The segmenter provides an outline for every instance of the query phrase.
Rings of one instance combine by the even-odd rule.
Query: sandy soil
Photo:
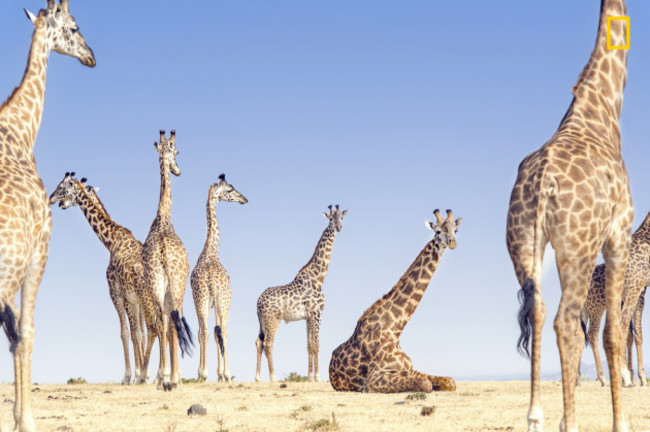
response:
[[[328,430],[353,431],[525,431],[529,384],[525,382],[460,382],[455,393],[430,393],[425,400],[407,399],[408,394],[377,395],[334,392],[328,383],[288,383],[283,389],[280,383],[244,383],[222,384],[210,382],[202,384],[185,384],[181,389],[168,393],[157,391],[153,385],[124,386],[112,384],[34,385],[32,394],[37,430],[42,431],[275,431],[323,431]],[[610,389],[595,382],[584,382],[577,392],[578,419],[581,430],[590,432],[611,431]],[[650,388],[635,387],[623,390],[627,421],[631,431],[650,431]],[[557,430],[561,415],[561,390],[559,382],[543,382],[542,387],[546,430]],[[13,385],[1,384],[0,391],[4,421],[12,420]],[[187,410],[194,403],[202,404],[207,410],[207,415],[188,417]],[[424,407],[435,407],[433,413],[426,417],[421,414]]]

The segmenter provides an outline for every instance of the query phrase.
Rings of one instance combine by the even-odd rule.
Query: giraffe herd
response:
[[[68,171],[49,198],[37,172],[33,150],[43,111],[47,60],[51,50],[76,58],[85,66],[95,67],[95,59],[70,12],[68,0],[47,0],[47,6],[36,15],[25,11],[34,28],[27,66],[21,83],[0,107],[0,320],[14,358],[15,384],[15,431],[34,431],[31,407],[31,357],[34,340],[33,314],[36,294],[45,266],[52,226],[50,205],[78,206],[110,255],[106,275],[110,297],[119,316],[125,368],[122,384],[149,382],[148,364],[155,339],[159,342],[159,366],[154,380],[158,389],[170,391],[182,385],[178,354],[191,354],[193,335],[182,309],[188,276],[199,323],[198,337],[200,349],[199,381],[207,381],[208,320],[211,308],[216,312],[214,333],[218,355],[217,381],[231,382],[227,351],[228,323],[232,294],[229,277],[220,260],[216,205],[221,201],[244,204],[249,201],[222,176],[209,187],[207,203],[207,236],[203,250],[191,274],[186,250],[171,222],[171,174],[179,176],[175,130],[167,137],[162,129],[155,145],[160,169],[160,194],[158,208],[144,244],[136,240],[131,231],[113,221],[92,186]],[[544,418],[540,398],[541,330],[547,313],[540,288],[543,251],[549,242],[554,249],[563,293],[554,323],[561,362],[564,415],[559,429],[576,432],[575,396],[585,336],[594,351],[600,381],[605,384],[598,348],[598,330],[603,311],[607,311],[603,341],[609,366],[614,432],[627,431],[621,403],[621,385],[632,385],[632,344],[636,342],[640,383],[647,386],[641,351],[641,321],[646,286],[650,283],[650,212],[634,236],[630,235],[633,213],[628,176],[621,155],[619,123],[627,70],[627,50],[606,49],[608,43],[624,45],[629,30],[623,21],[608,22],[608,17],[626,15],[625,0],[602,0],[595,49],[573,89],[574,99],[552,138],[522,161],[510,199],[505,239],[521,290],[519,351],[532,359],[528,432],[541,431]],[[446,248],[456,249],[456,233],[461,222],[448,209],[446,219],[435,209],[435,221],[425,222],[434,235],[394,287],[361,315],[351,337],[332,352],[328,375],[334,390],[363,392],[454,391],[457,385],[452,377],[439,377],[416,371],[398,341],[423,296]],[[322,288],[329,266],[335,237],[348,210],[329,205],[329,212],[323,213],[328,222],[311,258],[289,284],[266,289],[256,301],[260,329],[255,342],[257,353],[256,381],[260,380],[262,353],[267,357],[270,381],[274,381],[273,344],[280,322],[306,320],[309,380],[319,381],[319,334],[325,299]],[[627,363],[623,346],[623,334],[627,334]],[[134,370],[129,359],[129,342],[133,350]],[[601,251],[605,264],[595,266]],[[20,291],[20,310],[15,301]]]

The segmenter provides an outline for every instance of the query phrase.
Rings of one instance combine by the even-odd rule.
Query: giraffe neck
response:
[[[650,211],[644,220],[637,230],[633,233],[633,240],[638,238],[642,240],[646,244],[650,246]]]
[[[14,91],[7,101],[0,108],[0,126],[7,126],[14,130],[16,136],[21,138],[15,141],[26,147],[22,150],[32,153],[35,140],[41,123],[45,90],[45,82],[48,57],[51,48],[47,32],[46,20],[41,12],[36,21],[29,54],[27,66],[21,84]]]
[[[601,0],[601,10],[596,42],[589,61],[581,73],[578,80],[573,89],[574,99],[560,126],[560,130],[574,128],[582,129],[586,127],[593,131],[597,131],[599,141],[605,142],[614,146],[620,152],[620,136],[618,122],[621,112],[627,72],[626,68],[628,50],[607,48],[607,16],[624,16],[626,12],[625,0]],[[612,21],[610,32],[610,41],[612,45],[621,46],[626,44],[627,26],[621,21]]]
[[[204,246],[203,253],[207,253],[218,256],[218,252],[220,235],[216,215],[216,206],[219,201],[213,201],[209,198],[206,206],[207,226],[208,231],[206,241]]]
[[[300,276],[307,276],[313,279],[313,287],[317,289],[321,289],[323,283],[329,266],[333,244],[336,232],[336,230],[331,222],[324,231],[317,245],[313,255],[307,264],[302,268],[298,274]]]
[[[97,196],[97,203],[92,199],[83,187],[77,201],[79,206],[94,232],[111,254],[116,252],[123,239],[128,236],[132,236],[131,232],[113,221],[103,209],[103,205]]]
[[[437,239],[435,238],[427,244],[397,283],[380,301],[382,306],[378,311],[391,319],[382,320],[383,328],[389,332],[395,334],[398,339],[401,333],[415,311],[425,292],[438,265],[444,249]]]
[[[171,220],[171,204],[172,200],[169,165],[164,158],[160,158],[160,173],[161,177],[160,194],[159,204],[157,214],[159,219]]]

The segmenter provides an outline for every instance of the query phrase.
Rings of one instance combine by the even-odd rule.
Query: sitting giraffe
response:
[[[321,317],[325,302],[325,298],[321,290],[329,265],[334,240],[336,233],[341,231],[343,218],[348,210],[340,211],[337,204],[335,211],[330,204],[328,213],[322,213],[330,221],[318,243],[311,259],[298,273],[294,280],[288,285],[267,288],[257,300],[257,312],[260,325],[260,331],[256,340],[257,358],[256,381],[260,381],[260,370],[262,350],[266,353],[269,369],[270,382],[275,382],[275,377],[272,358],[273,343],[276,332],[282,320],[286,322],[302,320],[307,320],[308,364],[308,376],[310,381],[319,381],[318,355],[319,347],[319,332]]]
[[[125,314],[128,318],[135,359],[135,382],[142,383],[147,381],[147,363],[145,363],[156,335],[155,322],[155,311],[151,297],[145,286],[141,254],[142,244],[136,240],[131,232],[113,221],[96,194],[96,189],[85,184],[86,179],[76,180],[74,172],[66,174],[50,197],[50,204],[58,203],[63,210],[73,206],[78,206],[100,240],[108,250],[110,255],[106,276],[109,287],[109,295],[119,316],[125,363],[125,374],[121,384],[131,384],[131,372],[128,343],[129,335]],[[145,324],[148,330],[151,345],[146,349],[145,345],[144,328]]]
[[[37,16],[25,10],[34,27],[27,64],[21,83],[0,107],[0,323],[10,342],[10,350],[13,355],[15,399],[13,414],[15,423],[14,431],[21,432],[35,430],[31,401],[31,359],[34,341],[34,309],[38,288],[45,268],[51,231],[51,213],[43,183],[38,173],[33,150],[41,123],[45,97],[47,63],[51,50],[76,58],[85,66],[95,67],[95,59],[92,51],[86,43],[74,19],[70,14],[68,0],[48,0],[46,9],[41,9]],[[16,297],[20,290],[20,312],[16,304]],[[5,34],[3,40],[8,41],[13,35]],[[0,409],[0,430],[4,426]]]
[[[210,309],[214,306],[216,319],[216,324],[214,332],[218,347],[218,380],[230,382],[231,378],[227,362],[227,325],[231,302],[231,288],[228,274],[220,261],[218,253],[219,243],[219,232],[216,215],[216,206],[219,201],[245,203],[249,201],[225,180],[225,174],[219,176],[220,181],[210,186],[206,208],[208,229],[205,244],[197,263],[191,274],[191,287],[199,324],[198,336],[200,347],[200,364],[198,372],[198,381],[202,382],[206,380],[208,376],[206,361],[209,336],[207,328]]]
[[[157,388],[169,391],[182,385],[178,359],[178,349],[180,344],[181,353],[190,353],[190,347],[193,343],[191,331],[182,313],[184,295],[189,273],[189,266],[185,247],[175,231],[171,221],[171,206],[172,202],[170,172],[179,177],[181,173],[176,162],[177,149],[175,143],[175,130],[170,131],[170,139],[165,139],[165,130],[160,130],[160,143],[155,142],[154,145],[158,153],[161,180],[158,210],[142,249],[145,283],[152,296],[156,310],[161,363],[156,380]],[[170,355],[169,362],[166,353],[168,343]]]
[[[641,385],[647,385],[642,359],[642,345],[641,318],[643,310],[645,289],[650,283],[650,211],[643,222],[633,235],[626,266],[622,297],[623,303],[621,318],[623,329],[629,328],[628,343],[628,365],[629,377],[623,374],[624,385],[629,386],[633,385],[633,374],[631,350],[631,344],[636,336],[637,348],[638,372]],[[587,340],[592,348],[596,365],[598,379],[604,387],[606,382],[599,354],[599,337],[600,323],[606,306],[605,299],[605,264],[600,264],[594,269],[586,301],[582,311],[581,318],[583,329],[589,324],[586,334]]]
[[[332,387],[337,391],[349,391],[383,393],[411,392],[452,391],[456,389],[455,379],[448,377],[436,377],[414,370],[410,359],[400,347],[399,340],[404,328],[415,311],[425,292],[446,248],[455,249],[456,245],[455,235],[463,218],[454,219],[451,210],[447,210],[447,218],[443,219],[437,208],[434,212],[436,222],[426,221],[426,225],[435,233],[434,238],[423,249],[395,286],[385,295],[366,310],[358,321],[352,336],[333,351],[329,368],[329,376]]]

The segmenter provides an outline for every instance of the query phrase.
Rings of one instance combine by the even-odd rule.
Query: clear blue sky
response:
[[[172,179],[173,221],[194,267],[206,235],[205,208],[208,188],[221,172],[250,202],[243,206],[223,202],[216,208],[221,230],[221,258],[231,277],[234,299],[229,323],[231,372],[239,382],[255,378],[256,299],[265,288],[290,282],[310,256],[327,221],[320,214],[332,202],[350,210],[335,243],[324,291],[327,300],[321,329],[320,376],[325,381],[331,351],[350,336],[362,311],[392,287],[432,235],[423,224],[435,208],[450,208],[463,219],[456,250],[446,252],[425,296],[401,339],[417,370],[463,378],[527,372],[530,364],[516,353],[517,284],[505,244],[506,210],[519,161],[551,137],[571,100],[571,90],[594,45],[600,1],[343,1],[133,1],[93,2],[72,0],[70,7],[97,59],[96,69],[84,68],[78,61],[53,53],[49,63],[44,117],[35,150],[39,171],[50,193],[67,170],[89,178],[115,221],[129,228],[143,242],[156,211],[159,189],[158,157],[152,145],[160,129],[176,129],[181,176]],[[94,381],[118,382],[124,373],[118,320],[110,299],[104,275],[109,255],[77,208],[64,210],[52,208],[54,226],[47,269],[37,297],[33,380],[39,382],[61,382],[75,375]],[[622,122],[623,151],[631,180],[636,227],[650,208],[646,185],[650,183],[650,105],[650,1],[630,0],[631,47]],[[21,7],[37,11],[46,0],[8,0],[0,3],[1,65],[0,98],[5,99],[22,78],[33,29]],[[307,371],[305,323],[282,324],[274,350],[277,377]],[[549,312],[544,332],[542,370],[557,370],[559,363],[552,324],[560,292],[551,252],[547,253],[543,289]],[[194,332],[197,324],[189,282],[183,309]],[[183,377],[197,377],[198,345],[194,357],[181,362]],[[13,380],[9,353],[4,351],[0,381]],[[210,381],[216,378],[216,348],[211,338],[209,357]],[[157,369],[157,354],[150,367],[152,377]]]

